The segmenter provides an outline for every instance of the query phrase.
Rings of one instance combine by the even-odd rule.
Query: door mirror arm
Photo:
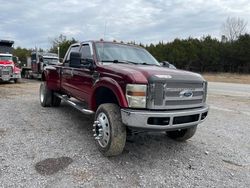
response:
[[[83,68],[86,68],[91,70],[95,69],[95,65],[93,59],[81,59],[81,64]]]

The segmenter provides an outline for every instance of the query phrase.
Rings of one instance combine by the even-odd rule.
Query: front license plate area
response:
[[[10,76],[9,71],[2,71],[2,80],[5,81],[9,81],[10,80]]]

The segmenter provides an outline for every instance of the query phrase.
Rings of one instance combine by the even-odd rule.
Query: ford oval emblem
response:
[[[192,97],[193,96],[193,92],[190,90],[184,90],[179,93],[180,97]]]

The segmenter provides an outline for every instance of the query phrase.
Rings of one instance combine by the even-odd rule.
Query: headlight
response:
[[[206,82],[205,82],[203,84],[203,92],[204,90],[203,95],[203,103],[207,102],[206,101],[207,95],[207,87],[208,83]]]
[[[128,84],[126,87],[126,96],[129,107],[134,108],[146,108],[146,101],[147,91],[147,87],[146,85],[132,84]]]

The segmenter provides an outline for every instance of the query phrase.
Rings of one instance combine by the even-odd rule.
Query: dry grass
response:
[[[250,74],[240,74],[224,73],[205,73],[203,74],[204,78],[208,81],[215,82],[222,82],[233,83],[250,84]]]

